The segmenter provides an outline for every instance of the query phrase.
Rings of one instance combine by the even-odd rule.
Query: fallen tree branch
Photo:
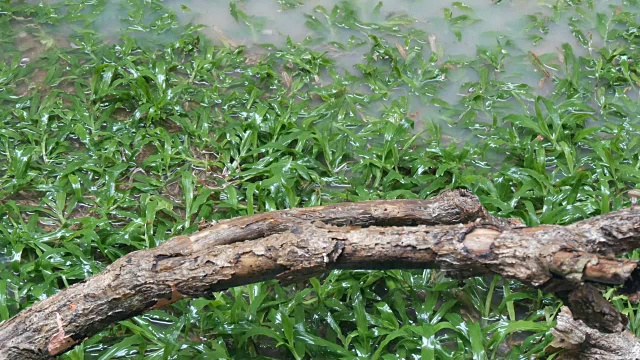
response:
[[[587,281],[623,285],[632,292],[639,286],[636,261],[613,258],[612,254],[632,249],[640,245],[640,213],[635,209],[628,209],[565,226],[524,227],[519,221],[497,218],[488,214],[476,197],[463,190],[454,190],[429,200],[376,201],[273,212],[223,221],[195,234],[174,237],[156,248],[131,253],[119,259],[102,272],[26,309],[0,326],[0,359],[44,359],[67,351],[77,343],[116,322],[172,303],[186,297],[200,297],[231,287],[275,278],[285,282],[296,281],[337,269],[439,268],[456,277],[468,277],[494,273],[554,292],[564,298]],[[609,316],[606,331],[624,331],[624,317]],[[575,306],[580,313],[594,313],[599,310],[583,306]],[[599,322],[588,324],[600,330]]]
[[[565,306],[561,310],[557,317],[557,323],[556,327],[552,329],[554,339],[549,348],[555,350],[563,350],[556,359],[563,360],[586,359],[627,360],[640,359],[640,344],[635,336],[627,329],[617,332],[612,333],[600,331],[590,327],[584,322],[575,318],[569,308]]]

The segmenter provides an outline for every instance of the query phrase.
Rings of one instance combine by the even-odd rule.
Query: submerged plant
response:
[[[268,44],[258,44],[273,24],[251,12],[250,1],[212,2],[218,11],[229,12],[240,38],[185,22],[185,17],[197,12],[195,4],[174,11],[161,1],[66,1],[49,4],[6,2],[0,6],[0,222],[0,320],[6,320],[33,303],[98,272],[129,251],[153,247],[172,236],[193,232],[210,221],[272,210],[369,199],[426,198],[450,188],[470,188],[495,215],[522,218],[527,225],[565,224],[628,206],[627,192],[640,182],[640,122],[637,117],[638,93],[637,2],[598,7],[591,1],[578,1],[571,7],[556,3],[521,15],[523,34],[485,33],[492,39],[469,52],[456,52],[456,44],[477,32],[486,14],[457,2],[430,18],[410,12],[387,11],[387,3],[372,2],[370,7],[343,1],[307,8],[303,1],[274,1],[271,6],[305,22],[309,33],[298,42],[286,34]],[[477,278],[458,283],[428,269],[424,271],[335,271],[323,278],[285,287],[269,282],[240,287],[204,299],[186,300],[123,322],[95,336],[61,357],[69,359],[139,357],[264,358],[460,358],[518,358],[542,355],[560,302],[546,294],[500,278]],[[548,49],[540,49],[554,27],[567,25],[572,36]],[[631,316],[638,310],[621,297],[613,302]],[[638,321],[632,316],[631,329],[639,334]],[[490,10],[510,5],[497,2]]]

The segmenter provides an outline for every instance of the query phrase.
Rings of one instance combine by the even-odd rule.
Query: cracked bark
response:
[[[293,282],[336,269],[439,268],[458,278],[494,273],[558,294],[572,310],[560,314],[556,336],[553,349],[566,349],[566,353],[583,359],[616,358],[617,353],[632,354],[640,348],[638,340],[626,330],[626,318],[612,307],[594,286],[598,284],[623,285],[621,292],[637,297],[640,275],[635,261],[614,258],[614,255],[640,247],[640,211],[634,207],[565,226],[524,227],[518,220],[497,218],[488,214],[474,195],[462,190],[446,192],[430,200],[375,201],[273,212],[223,221],[194,234],[174,237],[156,248],[131,253],[116,261],[103,272],[36,304],[0,325],[0,359],[45,359],[67,351],[79,342],[113,323],[174,302],[185,297],[200,297],[234,286],[276,278],[284,282]],[[581,336],[565,340],[573,327]],[[609,341],[616,346],[603,346]]]

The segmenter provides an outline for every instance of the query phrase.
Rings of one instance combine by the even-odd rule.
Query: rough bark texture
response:
[[[184,297],[199,297],[234,286],[275,278],[285,282],[295,281],[337,269],[440,268],[459,278],[494,273],[557,293],[571,306],[577,319],[585,319],[591,331],[601,335],[602,343],[613,336],[625,336],[625,318],[609,305],[593,287],[586,287],[585,282],[625,285],[626,292],[637,292],[639,272],[635,261],[613,258],[612,254],[636,248],[640,242],[640,214],[635,207],[567,226],[524,227],[519,221],[495,218],[487,213],[476,197],[464,190],[448,191],[430,200],[376,201],[273,212],[223,221],[192,235],[178,236],[153,249],[131,253],[116,261],[103,272],[34,305],[0,326],[0,359],[44,359],[68,350],[77,343],[115,322],[137,315],[147,310],[168,305]],[[583,301],[572,296],[582,290],[590,300]],[[638,346],[638,340],[632,336],[626,341]]]
[[[562,351],[556,359],[561,360],[589,359],[614,360],[636,360],[640,359],[640,344],[635,336],[628,330],[612,333],[599,331],[590,327],[580,320],[576,320],[568,307],[563,307],[557,318],[557,325],[552,331],[554,339],[550,347]]]

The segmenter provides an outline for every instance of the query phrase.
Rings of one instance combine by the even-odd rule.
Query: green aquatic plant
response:
[[[412,12],[388,11],[384,2],[371,2],[371,7],[342,1],[305,8],[303,1],[274,1],[272,5],[306,22],[308,33],[301,42],[285,36],[280,43],[258,44],[269,21],[252,13],[248,1],[214,2],[247,31],[246,43],[205,37],[206,28],[184,20],[198,10],[195,3],[181,9],[159,1],[65,1],[50,3],[3,2],[0,6],[0,249],[0,320],[6,320],[22,309],[96,273],[128,252],[153,247],[172,236],[197,231],[199,223],[285,208],[374,199],[427,198],[449,188],[466,188],[478,195],[484,205],[497,216],[522,218],[527,225],[565,224],[628,206],[626,192],[640,182],[640,122],[638,118],[637,1],[601,7],[590,1],[552,2],[521,16],[524,34],[490,33],[491,41],[459,54],[454,46],[477,33],[486,11],[457,2],[427,20]],[[210,299],[187,300],[119,323],[84,342],[60,358],[319,358],[527,358],[543,354],[560,303],[556,298],[505,279],[487,277],[454,282],[435,270],[395,271],[339,271],[289,287],[270,281],[212,294]],[[568,26],[571,37],[544,51],[536,49],[557,26]],[[613,303],[631,317],[630,328],[640,335],[637,306],[618,296]],[[447,29],[436,38],[430,21]],[[490,11],[510,4],[497,2]]]

